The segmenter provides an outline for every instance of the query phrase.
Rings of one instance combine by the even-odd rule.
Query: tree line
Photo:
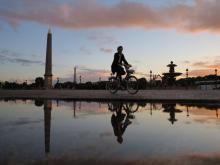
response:
[[[106,85],[108,81],[88,82],[82,83],[76,83],[68,81],[66,82],[56,82],[54,85],[54,89],[93,89],[102,90],[106,89]],[[33,83],[29,83],[25,82],[21,83],[13,82],[4,81],[6,82],[0,82],[0,88],[3,89],[44,89],[44,78],[42,77],[37,77]],[[196,87],[196,82],[201,81],[215,81],[220,80],[220,76],[214,75],[207,75],[207,76],[200,77],[202,76],[195,77],[183,78],[176,80],[174,87]],[[148,81],[144,78],[139,78],[141,79],[138,79],[139,88],[141,89],[160,88],[166,88],[162,80],[154,80]]]

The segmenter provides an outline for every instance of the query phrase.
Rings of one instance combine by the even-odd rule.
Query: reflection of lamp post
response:
[[[218,109],[216,109],[216,116],[218,119]]]
[[[189,109],[187,105],[187,117],[189,117]]]
[[[59,100],[57,98],[56,103],[57,103],[57,107],[59,107]]]
[[[150,114],[152,117],[152,103],[150,103]]]

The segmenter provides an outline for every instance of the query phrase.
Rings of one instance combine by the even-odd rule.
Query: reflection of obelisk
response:
[[[47,41],[46,56],[45,71],[45,76],[44,74],[45,80],[44,84],[45,88],[46,89],[51,89],[52,87],[52,34],[50,28],[47,35]]]
[[[48,154],[50,151],[50,136],[51,120],[51,115],[52,105],[52,101],[50,100],[45,100],[44,103],[44,127],[45,143],[45,154]]]

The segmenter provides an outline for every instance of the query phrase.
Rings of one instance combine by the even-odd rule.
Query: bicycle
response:
[[[122,110],[124,110],[128,113],[133,113],[137,112],[139,108],[139,104],[134,102],[125,102],[127,103],[121,102],[110,102],[112,103],[108,103],[108,109],[112,112],[117,111],[118,108],[119,110],[121,105],[122,106]]]
[[[121,88],[125,87],[125,91],[126,90],[131,94],[135,94],[139,91],[138,86],[138,79],[134,76],[133,75],[135,72],[135,70],[129,68],[132,66],[122,65],[124,66],[126,71],[126,75],[124,79],[123,79],[121,83],[119,77],[111,75],[111,77],[110,77],[108,82],[106,86],[106,89],[110,91],[110,93],[114,94]],[[125,86],[121,85],[124,84]]]

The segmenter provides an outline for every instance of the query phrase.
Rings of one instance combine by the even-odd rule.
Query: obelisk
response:
[[[47,41],[46,56],[45,71],[45,73],[44,78],[45,76],[44,85],[45,89],[51,89],[52,87],[52,34],[50,28],[47,35]]]

